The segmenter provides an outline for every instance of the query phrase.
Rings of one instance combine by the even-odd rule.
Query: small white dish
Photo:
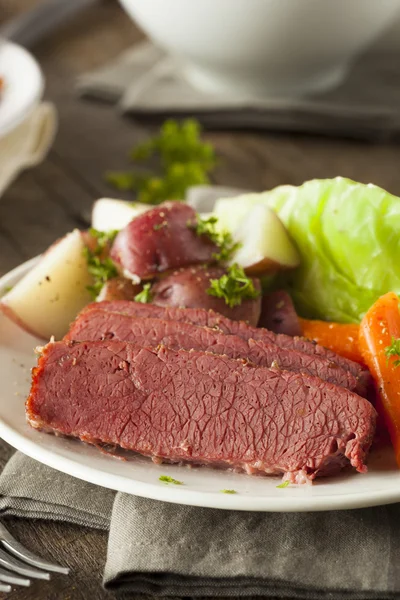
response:
[[[0,41],[0,77],[3,81],[3,86],[0,96],[0,138],[15,128],[31,114],[42,98],[44,87],[44,79],[37,62],[29,52],[20,46],[6,41]]]
[[[291,486],[279,489],[279,477],[259,477],[216,470],[204,467],[196,468],[168,465],[157,465],[143,457],[135,456],[125,462],[103,453],[94,447],[75,440],[58,437],[34,430],[26,423],[24,404],[30,388],[30,368],[37,362],[32,348],[42,342],[24,332],[3,315],[0,315],[0,437],[20,451],[40,462],[65,473],[100,486],[148,498],[180,504],[235,510],[284,512],[329,510],[358,508],[400,502],[400,471],[396,466],[393,453],[390,449],[372,454],[367,475],[360,475],[354,472],[344,473],[336,477],[317,480],[312,486]],[[0,295],[9,286],[14,285],[39,259],[33,259],[12,271],[0,279]],[[166,475],[183,482],[183,486],[159,482],[160,475]],[[236,494],[226,494],[221,491],[226,490],[236,490]]]

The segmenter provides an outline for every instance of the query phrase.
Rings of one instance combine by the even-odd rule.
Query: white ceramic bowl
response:
[[[127,12],[155,43],[181,59],[188,78],[198,87],[210,91],[229,91],[254,95],[299,95],[332,87],[341,81],[355,57],[380,35],[400,10],[400,0],[119,0]]]
[[[14,129],[28,117],[41,100],[44,89],[44,79],[38,64],[31,54],[23,48],[13,43],[0,40],[0,76],[4,81],[4,88],[0,96],[0,138]]]

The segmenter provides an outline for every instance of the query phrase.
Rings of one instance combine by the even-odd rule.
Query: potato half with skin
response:
[[[257,276],[283,269],[290,269],[298,266],[300,262],[299,255],[279,217],[269,208],[261,204],[252,207],[237,230],[233,234],[234,240],[240,243],[240,247],[231,258],[230,264],[236,263],[243,267],[247,274]]]
[[[48,339],[52,336],[59,340],[67,331],[70,323],[82,308],[92,300],[87,288],[93,281],[88,271],[84,250],[85,246],[82,234],[79,230],[74,230],[49,248],[41,258],[38,264],[26,275],[1,299],[0,309],[20,326],[30,333],[44,339]]]

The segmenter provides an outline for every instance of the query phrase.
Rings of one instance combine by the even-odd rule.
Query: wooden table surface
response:
[[[107,1],[94,7],[34,48],[46,76],[46,97],[57,105],[60,120],[59,131],[54,146],[47,159],[42,165],[20,176],[0,201],[0,275],[43,250],[58,237],[77,226],[85,227],[93,200],[114,194],[104,182],[103,173],[107,169],[124,167],[128,149],[148,134],[148,127],[143,123],[121,118],[111,106],[77,99],[74,90],[74,79],[80,73],[103,63],[143,37],[116,3]],[[280,184],[298,184],[308,179],[341,175],[365,182],[371,181],[400,196],[400,146],[393,143],[377,144],[294,135],[215,133],[207,134],[222,158],[215,179],[215,183],[259,190],[267,189]],[[101,532],[54,523],[9,519],[9,527],[28,548],[72,568],[70,577],[56,577],[49,583],[34,584],[30,589],[18,588],[6,597],[10,600],[38,599],[43,600],[99,600],[115,597],[101,589],[101,579],[106,553],[107,535]],[[5,4],[9,17],[24,6],[34,5],[36,0],[14,0]],[[3,444],[3,459],[12,451]]]

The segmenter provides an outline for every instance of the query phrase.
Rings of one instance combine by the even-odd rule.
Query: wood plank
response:
[[[42,252],[47,248],[58,238],[76,226],[76,221],[71,217],[66,208],[55,202],[52,194],[47,194],[45,189],[37,184],[35,175],[31,172],[25,172],[16,184],[12,186],[0,203],[0,222],[3,230],[20,249],[25,259],[30,258]],[[16,206],[18,210],[16,219]]]

